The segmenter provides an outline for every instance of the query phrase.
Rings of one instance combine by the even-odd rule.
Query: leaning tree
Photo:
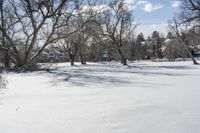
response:
[[[169,25],[171,29],[171,31],[172,29],[174,33],[175,32],[177,40],[178,40],[181,45],[182,43],[182,45],[185,49],[191,59],[192,59],[193,63],[194,64],[198,64],[198,62],[196,61],[189,48],[190,42],[186,34],[186,29],[188,28],[184,27],[186,28],[181,28],[179,27],[183,27],[179,25],[176,19],[177,18],[174,18],[173,21],[171,21]]]
[[[200,0],[183,0],[180,8],[181,10],[181,12],[172,19],[169,23],[170,28],[176,35],[178,40],[185,48],[185,49],[192,60],[194,64],[198,64],[194,57],[189,49],[189,45],[191,45],[192,41],[193,40],[189,40],[191,39],[187,37],[188,29],[191,29],[191,27],[199,30],[200,26]]]

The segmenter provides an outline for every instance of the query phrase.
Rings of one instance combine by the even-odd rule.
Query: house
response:
[[[101,55],[103,61],[109,61],[114,60],[114,58],[111,51],[106,50],[102,52]]]
[[[194,47],[192,51],[194,57],[200,57],[200,45],[198,45]]]
[[[65,55],[67,54],[61,53],[57,51],[57,52],[52,53],[54,52],[49,53],[49,59],[48,57],[49,62],[65,62],[70,60],[66,58],[69,56]]]
[[[42,53],[38,58],[38,62],[44,63],[49,62],[64,62],[69,61],[68,56],[66,53],[61,52],[57,50],[55,49],[57,48],[52,48],[50,49],[45,49]]]

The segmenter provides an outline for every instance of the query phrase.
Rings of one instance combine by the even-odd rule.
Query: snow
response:
[[[69,63],[62,63],[57,65],[57,69],[51,72],[13,73],[8,73],[3,75],[8,82],[6,91],[2,94],[0,92],[0,133],[199,133],[200,129],[200,89],[199,85],[200,77],[200,65],[194,65],[190,62],[150,62],[147,61],[131,64],[132,67],[123,66],[115,62],[108,63],[104,62],[98,63],[90,63],[84,66],[78,65],[70,68]]]

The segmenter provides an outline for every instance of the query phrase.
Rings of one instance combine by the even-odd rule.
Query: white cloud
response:
[[[135,6],[136,0],[125,0],[125,2],[129,10],[134,10],[135,8]]]
[[[180,6],[181,5],[181,1],[177,0],[171,2],[171,7],[176,8]]]
[[[164,5],[160,3],[156,4],[152,4],[152,3],[146,0],[139,0],[136,5],[137,6],[138,6],[143,10],[147,12],[151,12],[155,11],[164,7]]]
[[[125,2],[129,10],[133,10],[137,8],[138,7],[145,11],[146,12],[152,12],[160,9],[164,7],[164,5],[160,3],[154,4],[147,0],[125,0]]]
[[[132,4],[131,5],[135,3],[135,0],[126,0],[124,1],[128,4]]]
[[[164,6],[160,4],[158,4],[154,6],[152,4],[148,3],[149,4],[145,4],[143,9],[145,10],[143,11],[150,12],[163,8],[162,7]]]

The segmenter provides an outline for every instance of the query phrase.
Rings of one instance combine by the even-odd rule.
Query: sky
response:
[[[134,9],[134,13],[135,19],[138,24],[137,31],[137,33],[143,32],[145,36],[150,35],[151,35],[152,32],[156,30],[164,34],[167,34],[168,30],[167,31],[168,22],[174,15],[178,13],[180,9],[181,1],[179,0],[127,0],[125,1],[129,4],[130,8]]]

